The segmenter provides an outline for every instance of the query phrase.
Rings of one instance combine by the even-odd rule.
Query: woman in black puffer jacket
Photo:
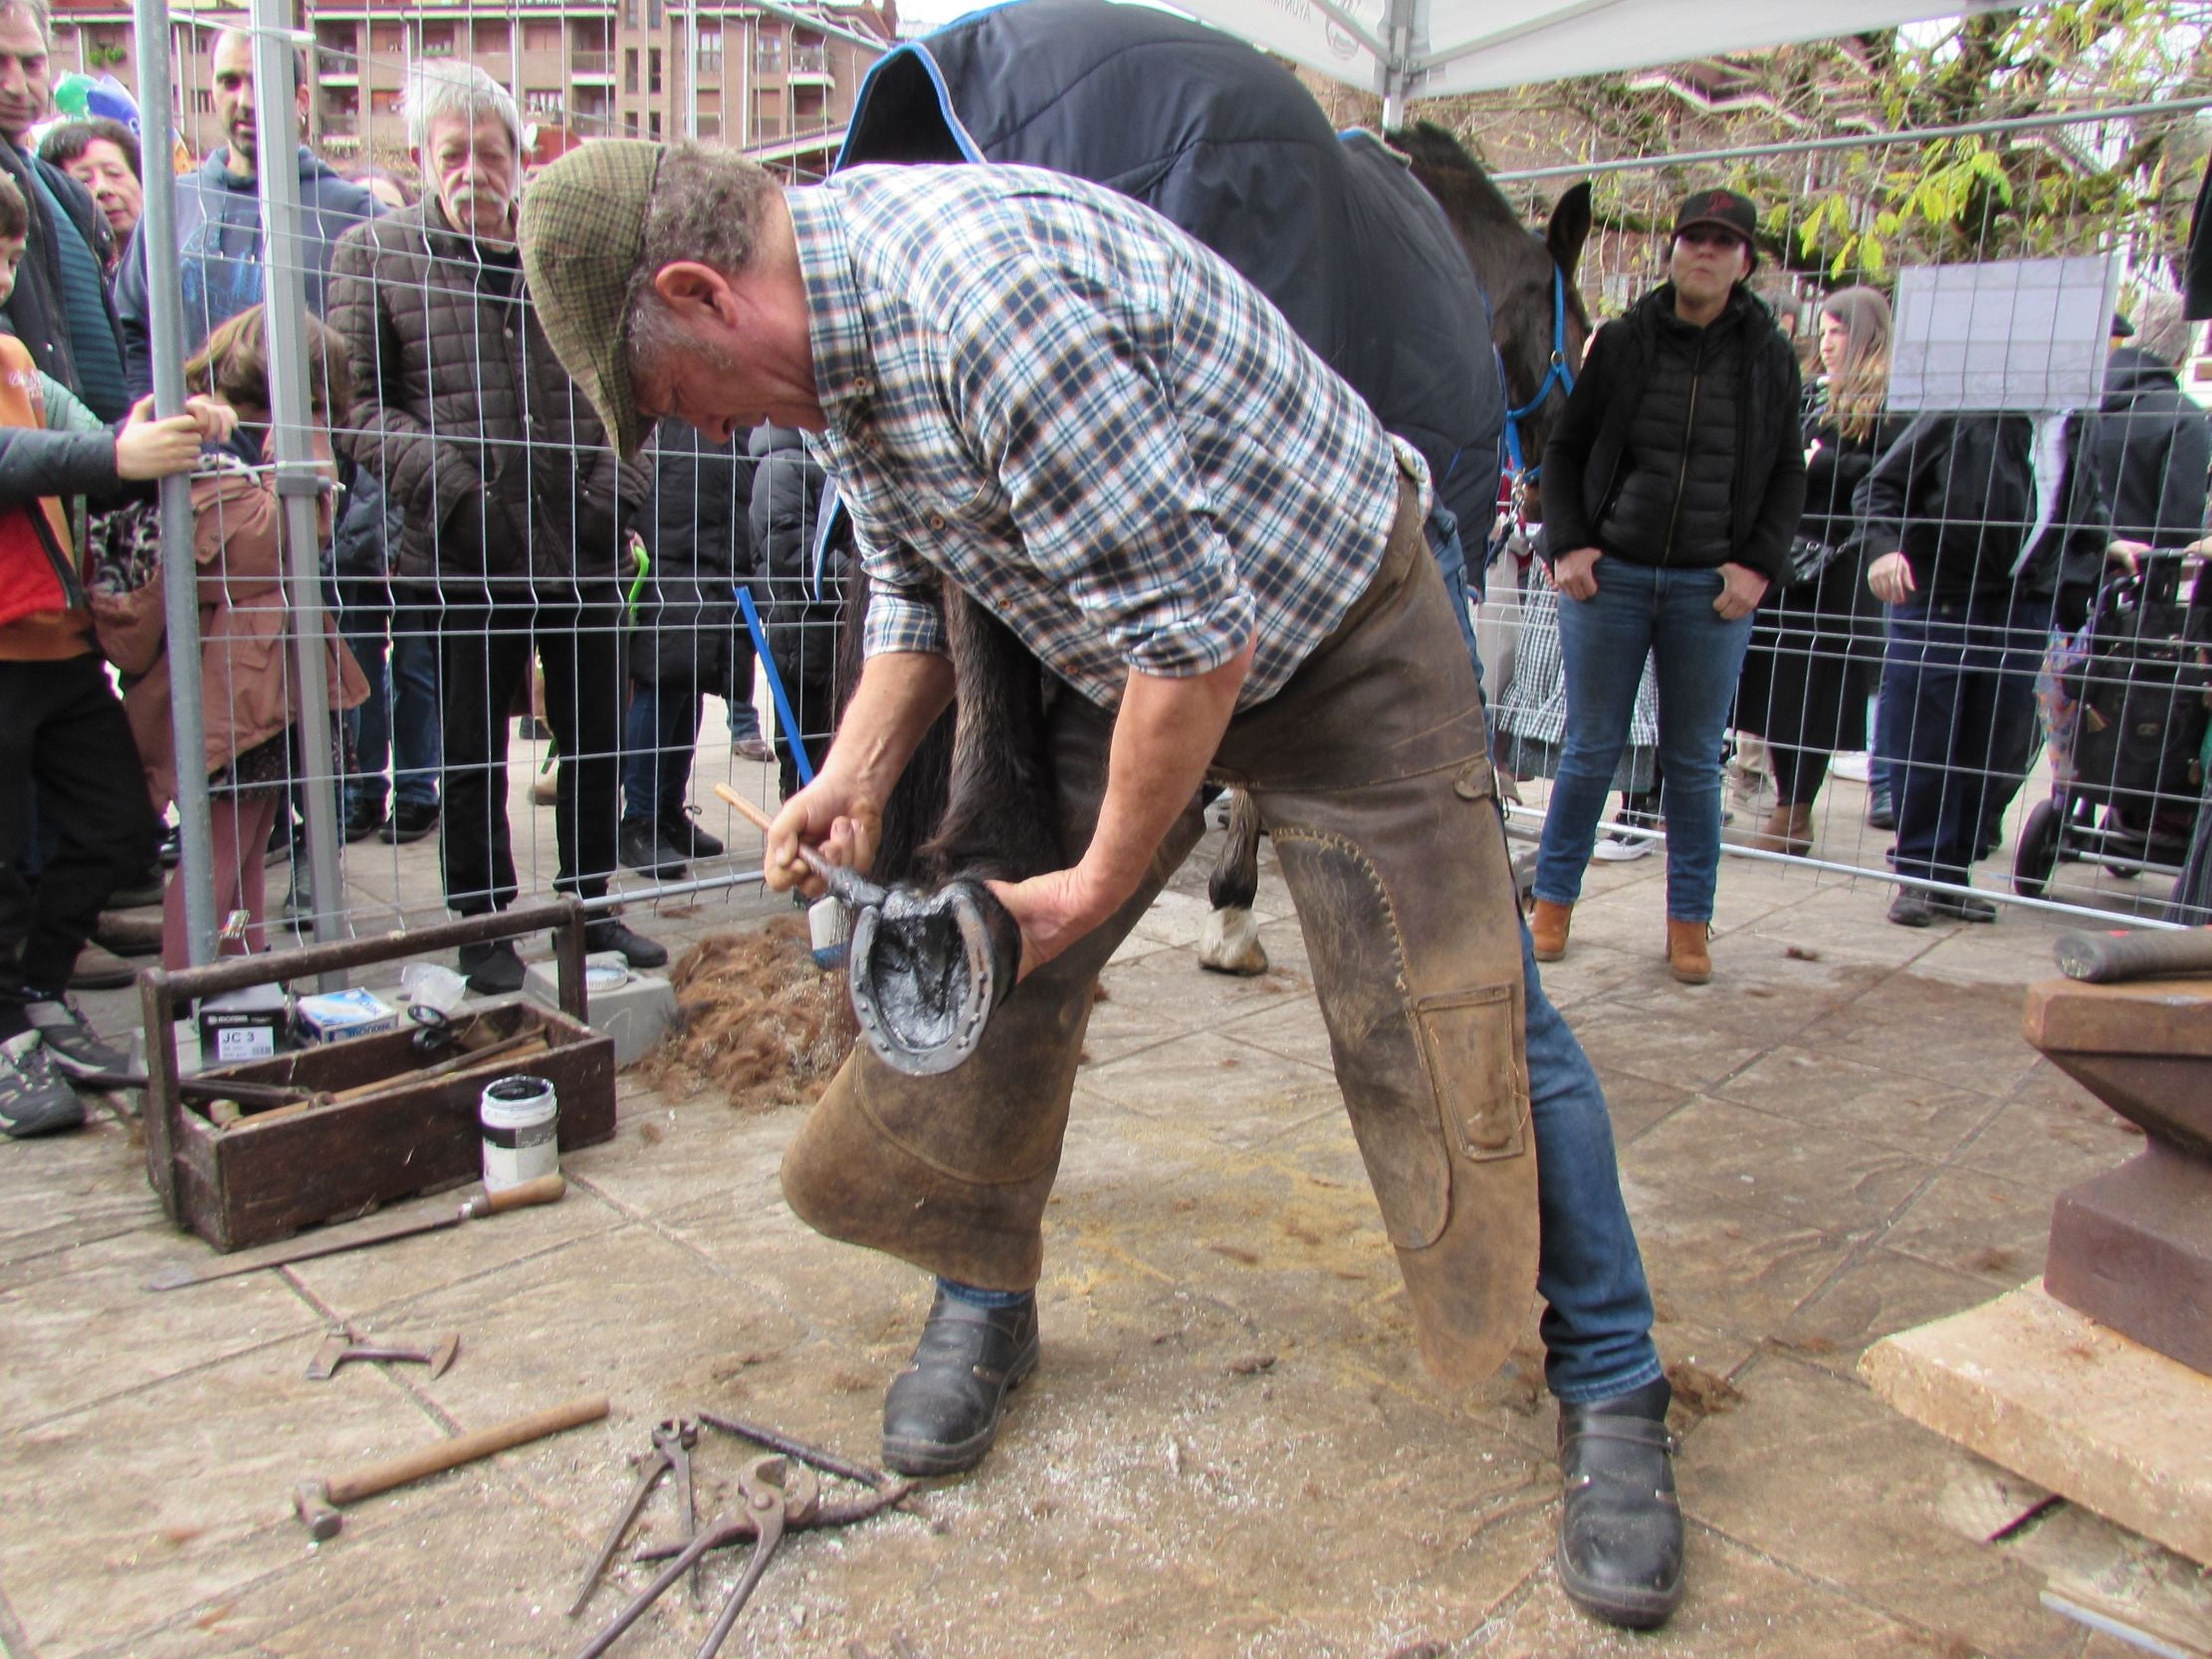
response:
[[[1744,283],[1755,265],[1756,210],[1748,200],[1721,189],[1692,194],[1678,208],[1666,283],[1598,332],[1543,456],[1545,554],[1561,597],[1558,622],[1567,689],[1566,740],[1546,812],[1529,925],[1536,960],[1565,954],[1573,909],[1627,734],[1647,656],[1655,662],[1666,836],[1666,959],[1676,980],[1702,984],[1712,973],[1708,940],[1719,858],[1720,745],[1757,603],[1789,569],[1789,541],[1803,512],[1805,473],[1797,426],[1802,394],[1796,354]]]

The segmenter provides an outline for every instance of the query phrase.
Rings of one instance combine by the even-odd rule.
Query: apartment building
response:
[[[846,122],[858,85],[896,32],[895,0],[805,0],[793,5],[717,4],[714,0],[603,0],[598,4],[563,4],[556,0],[301,0],[297,25],[315,41],[316,92],[309,122],[317,144],[332,161],[401,163],[407,147],[399,103],[406,65],[417,60],[459,59],[475,63],[513,90],[544,154],[591,136],[685,137],[722,142],[806,174],[821,170]],[[129,0],[55,0],[54,23],[56,72],[108,73],[137,89]],[[207,72],[207,40],[239,8],[170,0],[179,129],[196,156],[219,144]]]

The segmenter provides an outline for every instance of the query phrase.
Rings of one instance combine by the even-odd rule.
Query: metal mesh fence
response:
[[[196,680],[209,805],[204,833],[191,810],[192,759],[148,761],[156,796],[176,800],[185,872],[172,886],[169,955],[194,954],[181,895],[204,894],[224,950],[411,926],[559,892],[650,935],[650,909],[759,882],[760,837],[713,794],[718,783],[771,808],[826,748],[843,554],[818,536],[823,480],[790,431],[711,437],[671,421],[633,462],[619,463],[529,311],[513,242],[513,210],[528,170],[574,141],[607,133],[746,138],[788,173],[817,165],[876,44],[822,15],[652,18],[511,19],[504,63],[487,20],[318,22],[310,39],[270,5],[230,28],[170,29],[162,6],[141,7],[140,51],[172,41],[181,127],[207,161],[174,182],[175,313],[158,294],[171,272],[126,271],[116,292],[133,394],[154,386],[157,346],[184,362],[183,392],[219,395],[242,415],[232,442],[184,484],[191,566],[170,553],[169,580],[193,571],[200,651],[124,688],[134,721],[153,733],[165,679]],[[159,515],[136,505],[93,521],[106,589],[121,603],[159,599]],[[288,112],[310,138],[294,169],[264,169]],[[536,72],[559,75],[560,100],[530,91]],[[597,58],[568,37],[598,29]]]
[[[685,53],[628,47],[611,9],[602,48],[530,35],[597,22],[509,20],[512,66],[433,42],[429,23],[319,25],[309,41],[264,18],[261,86],[282,85],[295,47],[315,80],[295,204],[235,172],[179,180],[174,228],[180,323],[165,322],[143,282],[128,370],[143,383],[160,333],[245,412],[236,451],[190,483],[210,827],[188,869],[229,937],[258,946],[287,922],[326,935],[414,925],[550,892],[572,892],[649,933],[652,905],[757,881],[760,839],[714,796],[717,783],[770,807],[827,746],[845,555],[818,533],[823,481],[790,432],[712,437],[666,422],[636,461],[619,465],[529,314],[510,238],[512,204],[555,114],[571,134],[677,135],[647,108],[655,79],[691,75],[681,130],[819,158],[863,58],[838,31],[748,24],[743,96],[731,102],[732,20],[708,52],[709,21],[691,15]],[[2127,132],[2090,117],[2056,127],[1954,139],[1959,200],[1899,205],[1895,140],[1617,165],[1603,175],[1580,281],[1595,317],[1616,314],[1662,278],[1672,201],[1690,186],[1726,182],[1763,204],[1771,262],[1753,280],[1797,341],[1810,399],[1780,417],[1815,455],[1815,502],[1797,539],[1820,571],[1774,592],[1758,614],[1723,747],[1686,765],[1725,777],[1728,843],[1798,860],[1820,880],[1902,874],[1945,891],[2024,892],[2106,911],[2157,912],[2197,818],[2205,680],[2191,599],[2206,481],[2150,464],[2154,495],[2190,503],[2145,524],[2115,517],[2104,469],[2148,448],[2158,419],[2085,405],[2071,423],[2038,419],[2049,399],[1913,417],[1859,386],[1847,410],[1822,382],[1820,322],[1833,295],[2025,258],[2105,260],[2150,345],[2187,357],[2187,331],[2153,326],[2175,313],[2168,242],[2115,208],[2094,162]],[[1558,644],[1557,599],[1515,535],[1492,562],[1480,621],[1501,758],[1521,781],[1523,818],[1542,814],[1575,713]],[[1625,853],[1665,827],[1664,701],[1652,690],[1628,709],[1621,805],[1599,849]],[[1891,505],[1921,602],[1887,606],[1872,593],[1864,480],[1900,439],[1928,450]],[[203,33],[176,65],[181,105],[214,143],[242,141],[235,64]],[[317,326],[267,329],[257,366],[235,323],[289,270]],[[150,513],[106,524],[122,590],[159,566]],[[411,134],[396,95],[409,62],[462,90]],[[1997,186],[2013,144],[2035,147],[2033,212]],[[2015,382],[2084,338],[2012,338]],[[538,51],[565,55],[559,102],[532,80]],[[765,53],[777,56],[778,121],[761,114]],[[2117,542],[2147,573],[2128,577],[2105,554]],[[1975,459],[1937,462],[1962,431]]]
[[[1596,322],[1622,313],[1666,278],[1675,204],[1689,191],[1721,184],[1758,203],[1766,255],[1749,282],[1798,350],[1806,402],[1789,414],[1808,460],[1808,504],[1792,539],[1799,580],[1776,582],[1757,612],[1720,746],[1726,850],[1787,858],[1827,880],[1869,875],[1922,884],[1955,910],[1964,893],[2154,919],[2166,910],[2197,819],[2204,774],[2207,603],[2193,602],[2205,523],[2205,415],[2190,396],[2197,359],[2175,289],[2182,228],[2126,192],[2127,158],[2149,123],[2187,121],[2202,100],[2132,113],[2033,118],[1935,134],[1822,140],[1605,164],[1596,180],[1596,227],[1583,253],[1579,281]],[[1584,674],[1578,715],[1559,643],[1559,598],[1532,553],[1539,520],[1502,537],[1479,618],[1502,763],[1522,780],[1522,818],[1537,820],[1554,805],[1570,727],[1605,710],[1627,726],[1598,858],[1640,857],[1664,839],[1666,710],[1656,652],[1631,703],[1632,678]],[[1871,289],[1894,324],[1879,353],[1855,360],[1851,342]],[[1499,180],[1534,206],[1585,171],[1558,167]],[[1900,554],[1909,590],[1880,589]],[[2134,336],[2111,337],[2117,310]]]

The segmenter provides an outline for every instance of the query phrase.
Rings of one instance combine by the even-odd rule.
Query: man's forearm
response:
[[[1106,790],[1093,838],[1075,868],[1100,922],[1140,885],[1162,840],[1196,793],[1225,731],[1253,659],[1253,643],[1248,640],[1230,661],[1206,674],[1181,680],[1131,673],[1114,726]]]
[[[886,652],[867,658],[853,696],[839,720],[837,735],[824,762],[824,770],[835,769],[878,806],[885,800],[932,725],[953,700],[955,684],[951,661],[928,652]]]

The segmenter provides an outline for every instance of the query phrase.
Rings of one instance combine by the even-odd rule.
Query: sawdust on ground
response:
[[[639,1077],[652,1088],[675,1095],[710,1088],[721,1090],[741,1110],[764,1110],[816,1100],[857,1036],[842,974],[821,969],[812,958],[802,918],[776,918],[763,929],[705,938],[679,959],[670,977],[679,999],[678,1028],[639,1064]]]

